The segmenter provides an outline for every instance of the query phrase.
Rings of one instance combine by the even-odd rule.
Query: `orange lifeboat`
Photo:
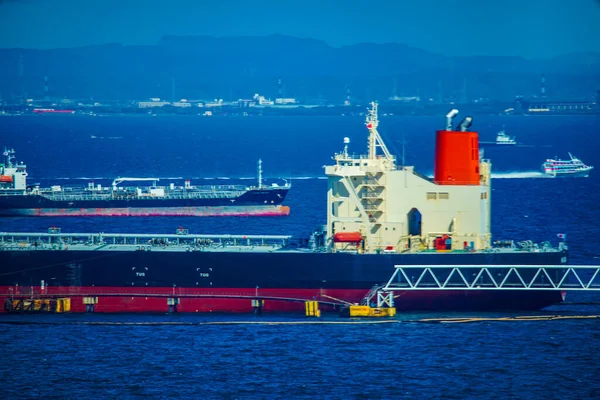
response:
[[[13,182],[13,178],[12,176],[4,175],[0,175],[0,183],[11,183]]]
[[[343,243],[360,243],[363,239],[362,234],[359,232],[339,232],[334,234],[334,242]]]

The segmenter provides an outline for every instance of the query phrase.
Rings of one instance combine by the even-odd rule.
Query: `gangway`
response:
[[[434,265],[395,265],[395,270],[388,282],[380,290],[386,292],[416,290],[527,290],[557,290],[561,291],[572,290],[600,291],[600,266],[594,265]]]
[[[374,286],[362,300],[361,305],[374,306],[381,308],[394,308],[394,299],[397,292],[434,290],[435,291],[508,290],[547,291],[551,290],[562,291],[600,291],[600,266],[594,265],[394,265],[395,270],[388,282],[384,284]]]

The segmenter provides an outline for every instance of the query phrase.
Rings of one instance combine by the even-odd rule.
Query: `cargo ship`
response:
[[[85,187],[65,187],[54,185],[48,188],[42,188],[38,185],[28,185],[26,165],[22,162],[14,163],[14,150],[5,149],[3,154],[5,158],[4,164],[0,164],[0,217],[5,216],[284,216],[289,215],[290,208],[281,204],[292,184],[288,183],[264,185],[262,175],[262,160],[258,161],[258,182],[256,186],[231,185],[211,185],[193,186],[190,180],[185,180],[183,186],[176,186],[173,182],[168,186],[158,186],[159,178],[116,178],[108,188],[91,182]],[[151,186],[120,186],[125,182],[147,182],[151,182]]]
[[[497,271],[496,279],[504,283],[516,278],[511,266],[552,265],[567,269],[568,255],[566,246],[537,245],[528,241],[516,244],[511,241],[493,242],[490,230],[491,162],[479,156],[478,133],[470,130],[471,118],[467,117],[455,129],[451,125],[457,111],[448,113],[446,127],[436,132],[434,178],[420,174],[410,166],[398,165],[378,132],[377,104],[372,103],[366,121],[369,138],[367,155],[354,155],[349,150],[350,141],[345,137],[343,150],[333,156],[334,163],[324,167],[328,179],[326,223],[305,238],[286,236],[220,235],[196,235],[182,228],[172,233],[138,234],[65,233],[56,228],[42,233],[0,233],[0,296],[9,312],[19,298],[41,296],[45,298],[69,299],[71,312],[164,312],[175,307],[180,312],[252,312],[259,304],[263,312],[304,311],[306,301],[319,301],[326,311],[344,305],[361,303],[374,288],[392,279],[398,265],[419,267],[424,271],[431,267],[474,267],[480,265],[506,266]],[[561,302],[563,290],[546,290],[542,289],[486,290],[482,288],[439,290],[432,288],[395,291],[395,307],[400,311],[427,310],[536,310]],[[420,278],[404,274],[394,279],[409,282]],[[462,276],[479,280],[480,276],[466,272]]]

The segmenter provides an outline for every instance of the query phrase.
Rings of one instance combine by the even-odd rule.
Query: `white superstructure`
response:
[[[349,142],[346,138],[344,151],[335,155],[335,165],[324,167],[328,178],[327,238],[335,251],[357,251],[367,253],[392,252],[415,252],[436,249],[440,250],[440,241],[444,241],[448,250],[479,250],[489,248],[491,240],[490,227],[490,161],[478,160],[479,184],[459,185],[454,183],[440,184],[416,172],[412,166],[397,166],[396,159],[388,150],[378,131],[377,103],[372,103],[366,119],[366,125],[369,132],[368,154],[357,156],[349,154],[347,146]],[[360,233],[360,240],[355,239]]]
[[[21,192],[25,192],[27,185],[27,175],[26,166],[23,162],[17,163],[13,163],[15,151],[14,150],[5,148],[3,153],[4,163],[0,165],[0,190],[9,190],[17,194]]]

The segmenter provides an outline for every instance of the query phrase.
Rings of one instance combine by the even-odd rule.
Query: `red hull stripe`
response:
[[[253,311],[252,300],[258,298],[264,300],[263,312],[305,312],[305,301],[314,300],[323,302],[320,308],[325,311],[334,310],[332,304],[359,303],[367,293],[369,289],[272,289],[232,288],[210,289],[183,288],[99,287],[46,287],[43,291],[39,287],[16,287],[0,286],[0,311],[8,298],[46,298],[67,297],[71,298],[71,312],[86,312],[83,296],[98,296],[98,301],[93,312],[105,312],[109,313],[126,312],[134,313],[143,312],[167,312],[169,308],[167,301],[170,297],[179,299],[178,312],[195,313],[225,312],[230,313],[248,313]],[[559,291],[466,291],[462,290],[450,291],[408,291],[398,294],[395,306],[400,311],[427,310],[493,310],[506,309],[536,310],[564,301],[564,294]]]
[[[179,298],[178,312],[201,312],[206,313],[215,312],[248,313],[253,311],[252,299],[260,298],[264,299],[263,311],[288,312],[302,312],[305,308],[304,301],[313,300],[318,300],[329,303],[344,303],[335,299],[358,303],[369,290],[330,290],[322,291],[318,289],[259,289],[239,288],[217,289],[173,288],[85,287],[46,287],[43,291],[38,287],[0,287],[0,307],[2,311],[6,299],[15,298],[28,298],[33,292],[33,298],[47,298],[66,297],[71,298],[71,312],[86,312],[86,307],[83,301],[83,296],[97,296],[99,299],[93,311],[110,313],[123,312],[167,312],[169,308],[167,302],[169,298]]]

